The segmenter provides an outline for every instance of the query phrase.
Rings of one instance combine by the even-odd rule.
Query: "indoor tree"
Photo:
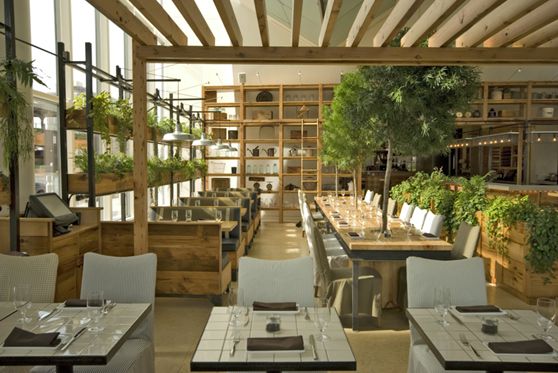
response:
[[[452,139],[455,129],[454,112],[466,108],[469,102],[474,97],[480,83],[479,72],[476,68],[460,66],[364,66],[353,72],[345,75],[343,80],[336,90],[330,116],[337,119],[338,123],[346,124],[355,130],[346,134],[353,141],[360,144],[361,138],[370,139],[370,146],[365,149],[371,154],[381,143],[387,151],[387,163],[384,177],[382,231],[387,235],[387,207],[392,167],[391,162],[394,152],[403,155],[424,155],[444,152]],[[331,129],[324,125],[324,139]],[[348,93],[338,97],[338,92],[344,91]],[[362,151],[363,144],[355,147]]]

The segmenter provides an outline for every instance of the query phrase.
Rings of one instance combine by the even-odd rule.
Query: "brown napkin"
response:
[[[492,305],[474,305],[472,306],[456,306],[455,308],[458,312],[463,313],[483,313],[498,312],[502,312],[502,311],[499,307]]]
[[[548,343],[541,339],[537,339],[533,340],[527,340],[511,342],[489,342],[488,346],[492,351],[496,353],[511,354],[542,354],[549,353],[553,352],[553,349]]]
[[[296,350],[300,351],[304,350],[304,344],[302,336],[292,336],[288,337],[264,338],[247,338],[247,351],[265,351],[288,350]]]
[[[60,339],[58,339],[59,333],[57,332],[45,333],[37,334],[21,329],[15,326],[12,332],[8,336],[4,342],[4,347],[55,347],[60,343]]]
[[[86,307],[87,305],[87,300],[85,299],[76,299],[72,298],[74,299],[69,299],[65,301],[65,307]]]
[[[261,302],[253,301],[253,310],[256,311],[297,311],[298,308],[295,302]]]

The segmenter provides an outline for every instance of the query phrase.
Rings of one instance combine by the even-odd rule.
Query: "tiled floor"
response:
[[[164,373],[189,372],[189,362],[213,304],[203,297],[197,298],[160,297],[156,299],[155,314],[155,329],[156,371]],[[368,373],[381,372],[406,372],[409,343],[408,324],[400,310],[386,310],[383,316],[381,329],[357,332],[345,329],[357,361],[358,372]],[[256,237],[253,248],[248,255],[268,259],[281,259],[298,257],[307,254],[306,240],[301,236],[300,231],[294,224],[264,223]],[[511,308],[530,308],[525,303],[496,287],[488,286],[487,289],[490,303]]]

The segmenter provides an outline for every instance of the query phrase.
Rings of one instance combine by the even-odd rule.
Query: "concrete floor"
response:
[[[208,318],[212,305],[206,298],[180,297],[158,297],[155,303],[155,334],[156,372],[166,373],[189,372],[189,362]],[[401,311],[397,309],[385,311],[382,317],[382,328],[374,330],[355,332],[349,329],[345,330],[357,361],[358,372],[366,373],[383,372],[406,372],[409,343],[408,323]],[[308,254],[305,238],[301,237],[300,229],[296,228],[293,223],[263,223],[255,239],[253,249],[249,252],[250,256],[266,259],[280,259],[293,258]],[[507,292],[492,286],[487,286],[489,302],[507,308],[525,309],[531,307]]]

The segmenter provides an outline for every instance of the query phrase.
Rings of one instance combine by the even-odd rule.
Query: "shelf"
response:
[[[486,100],[488,104],[525,104],[527,103],[527,99],[503,99],[499,100],[495,99],[488,99]]]
[[[558,121],[558,117],[553,118],[539,117],[535,117],[529,120],[532,121],[536,121],[547,122],[551,122]]]
[[[246,160],[277,160],[280,158],[276,157],[271,157],[263,156],[261,157],[245,157]]]
[[[235,120],[222,120],[216,121],[206,120],[205,122],[207,127],[211,128],[214,127],[218,128],[223,127],[240,127],[241,125],[241,121]]]
[[[338,173],[337,176],[342,177],[352,177],[352,174],[346,173]],[[336,176],[336,174],[334,173],[323,173],[322,171],[322,176]]]
[[[292,120],[288,120],[288,122],[284,123],[283,124],[284,127],[301,127],[302,125],[301,120],[298,120],[295,124]],[[318,125],[314,119],[312,122],[305,122],[303,127],[316,126]],[[286,120],[282,121],[285,122],[285,121]]]
[[[282,158],[285,160],[300,160],[309,161],[318,160],[318,157],[313,156],[311,157],[296,156],[292,157],[290,156],[286,157],[286,156]]]
[[[280,192],[278,191],[272,191],[262,190],[261,189],[260,194],[277,194]]]
[[[284,139],[283,142],[286,143],[293,144],[298,144],[302,142],[314,142],[318,140],[318,138],[316,137],[305,137],[301,139]]]
[[[263,144],[272,143],[274,144],[279,142],[279,139],[271,139],[261,140],[251,139],[247,139],[243,141],[247,144],[252,144],[250,143],[257,144]]]
[[[558,98],[554,99],[532,99],[532,104],[549,104],[558,105]]]
[[[281,209],[278,207],[261,207],[261,210],[266,211],[278,211]]]
[[[244,120],[244,124],[245,126],[256,125],[261,125],[265,124],[270,125],[270,124],[279,125],[279,119],[246,119]]]
[[[240,107],[240,103],[236,102],[226,102],[208,103],[207,102],[203,104],[207,107]]]
[[[301,210],[297,207],[283,207],[283,210],[286,211],[298,211]]]
[[[246,177],[256,176],[271,177],[279,177],[279,174],[265,173],[246,173],[245,176]]]
[[[206,160],[240,160],[240,157],[205,157]]]
[[[267,106],[272,107],[279,106],[279,102],[275,101],[269,101],[265,102],[245,102],[244,105],[246,107],[256,107]]]
[[[239,177],[242,175],[240,174],[222,173],[207,173],[206,176],[209,177],[223,176],[224,177]]]
[[[319,101],[314,100],[312,101],[285,101],[283,102],[283,106],[300,106],[304,105],[309,106],[317,106],[319,105]]]

